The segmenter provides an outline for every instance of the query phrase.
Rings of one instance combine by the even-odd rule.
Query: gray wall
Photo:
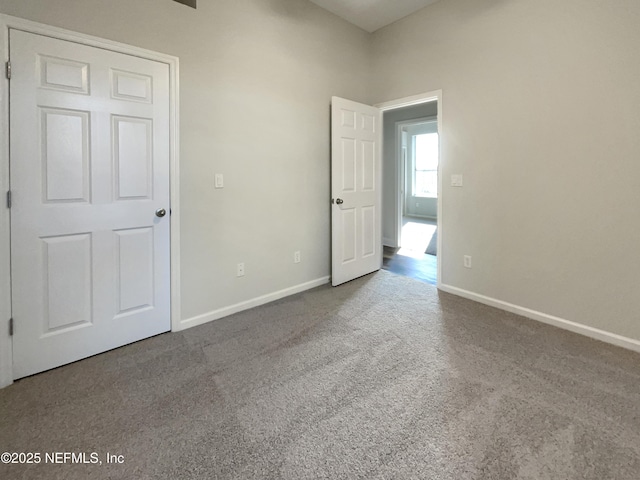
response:
[[[186,319],[327,276],[330,268],[329,107],[332,94],[369,103],[370,35],[309,2],[297,0],[230,0],[200,1],[196,10],[169,0],[0,0],[0,12],[173,55],[180,57],[182,317]],[[225,174],[225,189],[213,190],[215,172]],[[246,262],[246,276],[240,279],[235,276],[237,262]],[[302,264],[293,264],[294,250],[302,251]]]
[[[398,178],[396,152],[396,123],[402,121],[435,116],[437,115],[437,102],[428,103],[384,112],[383,118],[384,124],[383,153],[383,194],[382,227],[384,243],[391,246],[397,246],[395,237],[396,227],[398,221],[396,188],[402,180]]]
[[[464,187],[453,188],[446,182],[440,197],[443,209],[442,252],[438,252],[444,284],[580,324],[640,340],[640,187],[640,47],[640,2],[633,0],[606,2],[599,0],[486,0],[450,0],[438,2],[374,34],[374,58],[375,100],[380,102],[442,88],[441,162],[445,180],[455,173],[464,174]],[[473,269],[463,268],[463,255],[473,255]],[[591,106],[597,97],[599,105],[597,115]]]

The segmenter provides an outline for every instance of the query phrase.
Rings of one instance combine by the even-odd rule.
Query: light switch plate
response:
[[[451,177],[451,186],[456,187],[462,187],[463,185],[463,175],[461,174],[453,174]]]
[[[215,174],[215,188],[224,188],[224,181],[223,174]]]

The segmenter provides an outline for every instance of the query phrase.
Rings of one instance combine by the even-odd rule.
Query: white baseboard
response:
[[[326,276],[318,279],[307,282],[245,301],[225,307],[197,316],[182,320],[179,328],[173,331],[178,331],[197,326],[203,324],[252,308],[298,293],[329,283],[330,276]]]
[[[389,238],[383,237],[382,242],[383,246],[387,246],[389,247],[396,248],[397,246],[397,245],[396,241]]]
[[[414,214],[405,214],[404,217],[408,218],[412,218],[423,219],[428,220],[437,221],[437,216],[433,216]]]
[[[602,330],[567,320],[523,307],[489,297],[448,285],[444,284],[440,284],[438,288],[443,291],[487,305],[535,320],[550,325],[614,345],[638,352],[640,352],[640,341]]]

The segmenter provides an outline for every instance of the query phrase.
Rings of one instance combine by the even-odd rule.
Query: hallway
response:
[[[427,254],[426,250],[435,253],[437,229],[436,221],[414,217],[403,217],[402,245],[399,249],[385,246],[383,250],[383,268],[394,273],[419,280],[437,286],[437,255]]]

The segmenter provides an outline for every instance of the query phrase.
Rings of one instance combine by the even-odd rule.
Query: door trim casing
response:
[[[92,36],[42,24],[6,15],[0,14],[0,47],[4,64],[9,60],[9,30],[13,29],[73,42],[147,59],[167,64],[169,68],[170,98],[169,128],[170,132],[170,217],[171,323],[172,331],[179,329],[181,319],[180,308],[180,239],[179,176],[179,59],[176,57]],[[2,197],[0,204],[0,388],[7,386],[13,382],[13,351],[12,338],[9,334],[9,320],[11,316],[11,289],[10,210],[3,199],[10,188],[9,102],[9,80],[3,74],[0,86],[0,193]]]
[[[443,166],[445,158],[444,150],[443,129],[443,95],[442,90],[437,90],[397,99],[373,105],[384,112],[435,101],[438,109],[437,116],[437,125],[439,137],[438,191],[437,214],[437,251],[438,255],[437,268],[437,288],[441,289],[442,283],[442,275],[443,253],[442,240],[444,235],[443,230],[442,211],[444,193],[443,188]],[[394,185],[395,192],[396,212],[395,233],[394,238],[398,240],[402,226],[402,209],[401,191],[398,180]],[[402,172],[402,166],[396,155],[396,173],[399,179]]]

